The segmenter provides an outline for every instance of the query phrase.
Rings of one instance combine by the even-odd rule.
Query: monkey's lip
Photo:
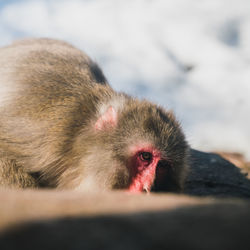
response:
[[[152,188],[144,187],[142,191],[142,192],[149,193],[150,193],[150,189]]]
[[[140,193],[144,192],[146,193],[150,193],[151,187],[146,186],[148,185],[143,185],[143,186],[136,184],[138,185],[131,185],[129,189],[129,192],[132,193]]]

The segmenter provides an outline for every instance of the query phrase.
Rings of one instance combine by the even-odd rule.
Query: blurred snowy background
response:
[[[224,150],[241,152],[250,158],[250,0],[76,0],[0,0],[0,45],[6,45],[15,39],[27,37],[47,37],[63,39],[82,49],[100,64],[111,85],[117,90],[121,90],[133,95],[147,98],[163,106],[174,110],[186,133],[191,146],[203,150]]]

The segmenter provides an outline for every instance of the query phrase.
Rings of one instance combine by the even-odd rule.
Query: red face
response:
[[[131,183],[129,187],[129,191],[132,192],[141,192],[145,191],[148,192],[150,191],[153,184],[155,178],[156,168],[158,163],[161,158],[161,156],[160,152],[155,149],[154,147],[150,146],[146,146],[142,147],[135,147],[131,150],[132,154],[131,160],[129,164],[129,168],[131,172]]]

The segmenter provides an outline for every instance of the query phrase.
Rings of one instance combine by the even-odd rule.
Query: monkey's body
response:
[[[164,111],[159,107],[148,102],[138,100],[112,90],[98,66],[94,63],[82,52],[64,42],[46,39],[23,40],[10,46],[0,49],[0,185],[7,187],[43,187],[94,189],[128,189],[132,191],[138,191],[154,189],[159,190],[177,190],[181,188],[186,171],[188,147],[181,129],[171,113]],[[150,159],[145,160],[145,150],[150,152]]]

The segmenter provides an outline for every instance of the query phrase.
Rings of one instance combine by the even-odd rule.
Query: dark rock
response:
[[[184,250],[232,250],[237,249],[246,250],[250,248],[250,201],[246,198],[250,198],[250,180],[234,165],[216,154],[205,153],[192,149],[191,156],[191,167],[190,174],[186,182],[185,194],[201,196],[230,197],[230,199],[204,199],[212,201],[205,204],[184,205],[174,209],[164,209],[156,211],[146,212],[138,209],[139,212],[99,215],[91,217],[82,215],[78,215],[71,217],[53,218],[45,220],[41,219],[20,224],[3,231],[0,235],[0,250],[8,250],[21,249],[26,250],[32,249],[41,250],[80,250],[84,249],[123,250],[177,249]],[[162,198],[166,199],[169,194],[162,194]],[[181,196],[176,195],[176,199],[171,202],[176,202]],[[84,205],[89,207],[89,202]],[[237,197],[242,199],[231,199]],[[31,214],[36,212],[33,209]]]
[[[39,221],[27,224],[8,232],[6,232],[0,236],[0,250],[8,250],[21,249],[30,250],[65,250],[99,249],[116,250],[144,250],[159,249],[222,250],[249,249],[250,243],[249,231],[250,227],[250,207],[249,202],[227,202],[225,201],[217,204],[205,205],[200,205],[192,207],[184,207],[169,211],[163,211],[133,214],[112,215],[100,216],[89,218],[88,217],[68,218],[46,221]]]
[[[192,195],[205,196],[229,197],[250,198],[250,180],[246,176],[246,174],[241,173],[240,169],[228,161],[216,154],[210,153],[206,153],[199,151],[195,150],[191,150],[191,167],[189,175],[186,182],[184,193]]]

